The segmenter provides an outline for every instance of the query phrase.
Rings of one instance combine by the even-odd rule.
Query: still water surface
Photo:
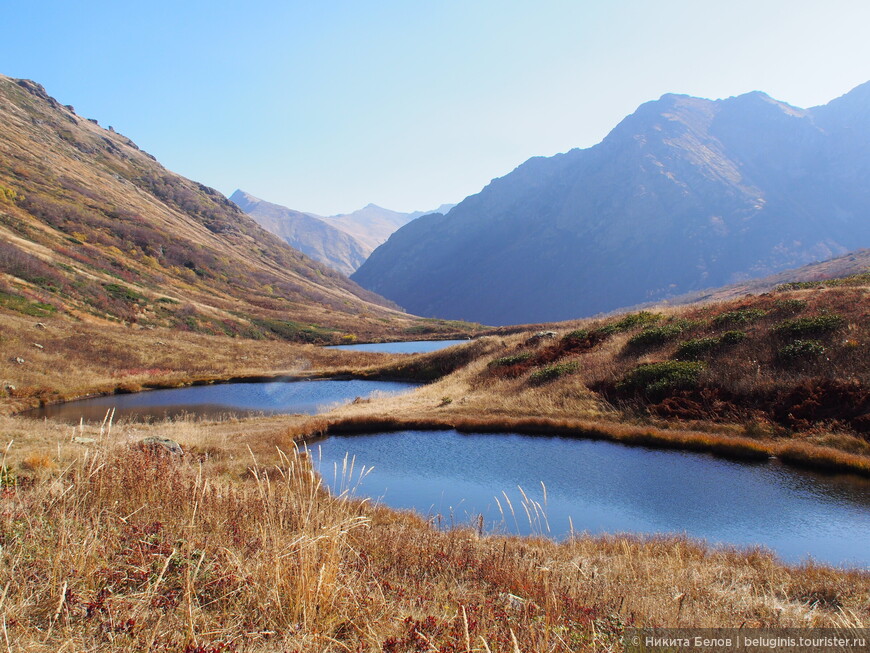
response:
[[[870,480],[849,476],[828,476],[790,468],[774,461],[763,464],[737,463],[702,454],[629,447],[608,442],[552,437],[407,431],[399,433],[328,438],[309,446],[325,480],[335,492],[342,490],[341,469],[346,455],[355,460],[354,494],[374,498],[389,506],[441,517],[440,524],[469,523],[482,513],[489,529],[527,534],[533,532],[560,538],[574,532],[682,533],[717,544],[764,545],[792,563],[811,558],[836,565],[870,567]],[[373,468],[360,482],[360,466]],[[529,499],[525,502],[518,486],[522,487]],[[541,506],[537,515],[533,501]]]
[[[470,342],[467,340],[442,340],[440,341],[411,341],[384,343],[371,343],[351,345],[343,345],[329,346],[332,348],[343,350],[351,350],[375,352],[402,353],[422,353],[434,351],[458,344]]]
[[[102,421],[110,409],[115,408],[115,421],[123,418],[144,421],[178,417],[184,415],[208,417],[224,415],[279,414],[301,413],[315,414],[358,397],[367,397],[378,394],[396,394],[417,386],[410,383],[360,380],[330,380],[283,381],[258,383],[232,383],[185,387],[121,395],[114,395],[48,406],[25,413],[28,417],[47,418],[76,423],[83,418],[86,422]]]

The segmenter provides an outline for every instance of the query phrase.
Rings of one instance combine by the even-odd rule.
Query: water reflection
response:
[[[702,454],[629,447],[608,442],[564,438],[407,431],[391,434],[328,438],[318,444],[325,479],[334,487],[333,469],[348,454],[360,465],[374,468],[360,484],[359,493],[380,499],[387,505],[466,523],[482,513],[489,528],[528,533],[537,529],[555,537],[564,537],[571,531],[657,533],[683,533],[709,542],[770,547],[789,561],[801,561],[808,556],[830,563],[870,567],[870,481],[856,477],[823,475],[790,468],[775,461],[764,464],[737,463]],[[534,519],[534,504],[545,505],[542,481],[546,489],[546,522],[530,525],[526,509]],[[525,501],[516,486],[521,486],[529,500]]]
[[[25,413],[27,417],[46,418],[75,423],[82,419],[88,422],[98,422],[104,419],[108,410],[115,409],[115,419],[149,421],[191,415],[201,417],[211,417],[229,414],[236,415],[267,414],[315,414],[358,397],[369,397],[379,393],[386,395],[403,392],[416,386],[410,383],[361,380],[329,380],[282,381],[259,383],[235,383],[195,386],[122,395],[114,395],[48,406]]]

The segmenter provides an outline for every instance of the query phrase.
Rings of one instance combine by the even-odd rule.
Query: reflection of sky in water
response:
[[[333,349],[377,352],[400,353],[421,353],[434,351],[454,345],[468,342],[468,340],[444,340],[442,341],[411,341],[387,343],[370,343],[354,345],[340,345],[328,347]]]
[[[103,420],[108,409],[115,408],[115,418],[159,419],[187,414],[206,416],[231,413],[236,414],[264,413],[269,414],[303,413],[314,414],[337,404],[345,403],[357,397],[366,397],[376,393],[398,393],[416,386],[405,383],[358,380],[313,380],[309,381],[216,384],[102,397],[52,406],[29,412],[28,416],[78,422],[80,418],[90,421]]]
[[[789,561],[801,561],[809,555],[821,561],[870,566],[870,480],[841,476],[827,476],[796,470],[774,462],[766,464],[735,463],[700,454],[627,447],[608,442],[513,435],[463,435],[453,432],[405,432],[396,434],[331,438],[314,445],[320,447],[325,481],[333,483],[333,463],[340,465],[346,452],[355,457],[357,466],[374,467],[356,493],[381,499],[389,506],[415,509],[425,514],[443,514],[442,523],[465,522],[481,512],[494,527],[515,531],[514,519],[501,492],[508,494],[520,532],[530,532],[528,521],[517,486],[521,486],[531,500],[543,503],[542,480],[547,492],[546,512],[553,537],[568,534],[570,516],[575,531],[602,532],[682,533],[712,542],[745,545],[765,544]],[[503,524],[496,496],[508,517]]]

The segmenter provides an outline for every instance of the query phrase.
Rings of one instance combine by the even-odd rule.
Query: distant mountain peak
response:
[[[265,201],[239,189],[229,198],[255,220],[260,226],[283,239],[286,243],[316,260],[346,275],[350,274],[358,268],[369,254],[365,246],[353,237],[319,217]]]

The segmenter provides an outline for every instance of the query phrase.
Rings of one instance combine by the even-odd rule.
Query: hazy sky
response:
[[[323,215],[349,211],[371,202],[398,210],[422,210],[461,200],[529,158],[593,145],[641,103],[673,91],[717,99],[758,89],[801,108],[825,103],[870,79],[870,3],[859,0],[673,0],[399,1],[333,0],[163,1],[20,0],[4,6],[0,74],[36,80],[60,101],[132,138],[170,169],[230,194],[237,186],[270,201]]]

